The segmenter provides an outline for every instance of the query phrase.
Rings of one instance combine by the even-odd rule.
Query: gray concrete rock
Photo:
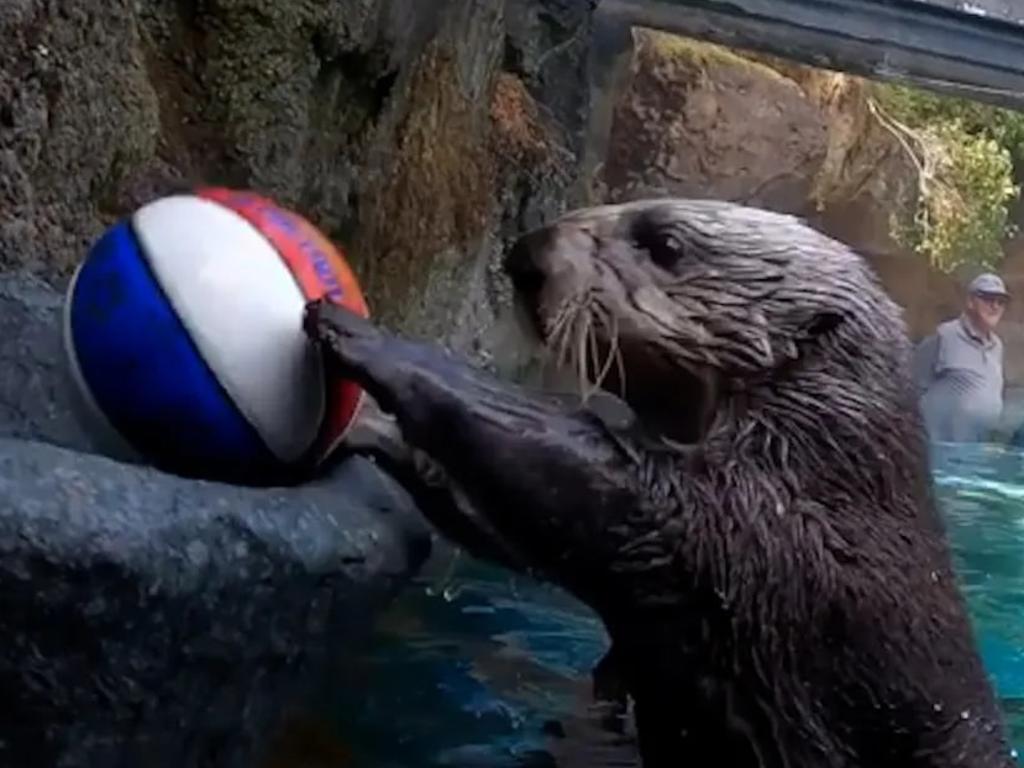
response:
[[[93,441],[76,416],[76,394],[66,370],[62,335],[63,297],[42,280],[29,275],[0,276],[0,436],[39,440],[70,448],[90,451]]]
[[[37,280],[0,279],[0,687],[8,701],[0,721],[0,764],[6,768],[165,768],[253,766],[284,709],[301,700],[308,684],[320,683],[330,661],[368,630],[371,616],[421,565],[431,550],[429,533],[407,493],[365,459],[345,459],[318,480],[301,488],[261,490],[188,480],[84,451],[89,439],[77,425],[60,342],[60,298]]]

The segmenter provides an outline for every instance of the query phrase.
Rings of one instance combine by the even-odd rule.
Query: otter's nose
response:
[[[552,227],[543,227],[520,236],[507,254],[504,263],[504,269],[511,279],[516,290],[527,295],[537,295],[550,273],[550,254],[556,237]]]

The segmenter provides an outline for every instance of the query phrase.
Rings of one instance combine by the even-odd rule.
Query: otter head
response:
[[[787,380],[829,367],[829,375],[854,380],[863,373],[858,359],[865,343],[882,341],[886,369],[896,366],[905,346],[899,313],[876,284],[867,266],[849,249],[807,227],[794,217],[712,200],[661,199],[582,209],[521,237],[510,250],[504,266],[546,345],[577,368],[581,379],[621,395],[648,427],[679,442],[696,442],[705,435],[721,410],[749,400],[759,388],[783,388]]]

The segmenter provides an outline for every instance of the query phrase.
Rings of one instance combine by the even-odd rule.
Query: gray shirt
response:
[[[939,324],[935,333],[923,340],[914,351],[912,373],[920,394],[921,409],[930,438],[937,442],[978,442],[987,440],[991,431],[998,425],[1003,410],[1003,344],[997,335],[991,333],[987,339],[974,332],[964,317]]]

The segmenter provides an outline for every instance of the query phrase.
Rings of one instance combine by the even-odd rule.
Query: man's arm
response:
[[[913,352],[911,363],[911,373],[913,381],[919,393],[923,393],[928,389],[935,377],[939,346],[939,337],[937,333],[933,333],[920,342]]]
[[[1005,402],[1007,391],[1007,385],[1005,373],[1005,345],[1000,338],[999,345],[999,366],[1001,378],[1000,384],[1001,394],[1004,402]]]

